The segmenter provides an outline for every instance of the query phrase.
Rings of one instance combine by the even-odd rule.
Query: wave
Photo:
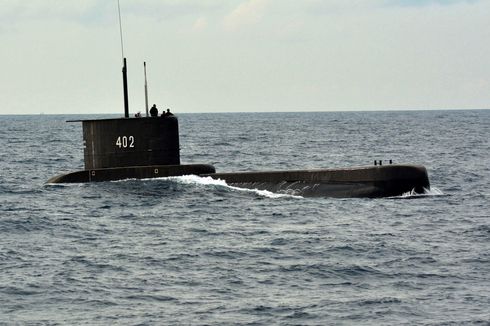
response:
[[[214,179],[210,177],[200,177],[196,175],[185,175],[183,176],[140,179],[130,178],[126,179],[109,181],[109,183],[122,183],[138,181],[153,182],[169,181],[184,185],[189,185],[212,186],[225,188],[234,191],[248,193],[252,193],[260,196],[274,199],[281,198],[304,198],[300,196],[289,194],[276,193],[265,190],[242,188],[228,185],[225,180],[218,179]],[[66,184],[48,183],[43,185],[46,187],[56,187],[60,188],[69,187],[82,187],[88,185],[85,183],[72,183]]]
[[[225,180],[218,179],[214,179],[210,177],[201,177],[194,175],[187,175],[183,176],[161,178],[155,178],[158,180],[171,180],[181,184],[194,185],[214,186],[226,188],[235,191],[247,193],[252,193],[261,196],[274,199],[279,198],[303,198],[303,197],[295,195],[275,193],[266,190],[252,189],[242,188],[228,185]]]
[[[445,194],[439,189],[435,187],[432,187],[429,189],[424,188],[424,192],[422,193],[418,193],[413,189],[399,196],[390,197],[388,198],[395,199],[409,199],[426,197],[441,196],[445,196]]]

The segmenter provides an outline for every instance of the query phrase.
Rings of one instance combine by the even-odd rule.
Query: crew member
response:
[[[167,109],[167,113],[166,111],[165,116],[169,117],[167,116],[173,116],[173,115],[170,111],[170,109]]]
[[[153,105],[150,110],[150,113],[151,117],[157,117],[158,115],[158,110],[155,103],[154,105],[153,103]]]

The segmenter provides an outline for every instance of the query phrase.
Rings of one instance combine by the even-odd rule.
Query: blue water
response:
[[[47,179],[61,173],[81,169],[83,165],[81,125],[64,120],[94,116],[0,116],[0,324],[106,324],[263,325],[450,325],[490,323],[490,111],[422,111],[408,112],[179,114],[182,163],[211,163],[220,171],[320,168],[371,165],[375,159],[392,159],[396,163],[417,163],[427,167],[433,189],[424,196],[381,199],[313,199],[232,188],[223,183],[191,176],[177,178],[68,185],[45,185]]]

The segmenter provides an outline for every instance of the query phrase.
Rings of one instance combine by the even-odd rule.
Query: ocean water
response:
[[[306,198],[229,187],[223,182],[193,176],[71,185],[46,185],[46,181],[56,174],[83,169],[81,123],[66,123],[66,119],[91,118],[95,116],[0,116],[0,324],[185,325],[490,325],[490,110],[461,111],[278,113],[209,114],[178,114],[181,133],[181,159],[183,163],[211,163],[221,172],[280,169],[322,168],[371,165],[375,159],[391,159],[396,163],[417,163],[427,167],[433,190],[424,195],[377,199],[352,199]]]

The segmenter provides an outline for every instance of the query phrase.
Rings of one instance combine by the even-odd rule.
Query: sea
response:
[[[397,197],[373,199],[304,198],[300,196],[231,187],[223,181],[191,176],[83,184],[50,185],[45,182],[55,175],[83,169],[83,147],[81,123],[66,120],[118,117],[113,115],[52,115],[0,116],[0,325],[490,325],[490,110],[451,110],[443,111],[418,111],[179,114],[181,163],[212,163],[219,172],[372,166],[375,159],[426,166],[432,187],[423,194],[405,194]]]

